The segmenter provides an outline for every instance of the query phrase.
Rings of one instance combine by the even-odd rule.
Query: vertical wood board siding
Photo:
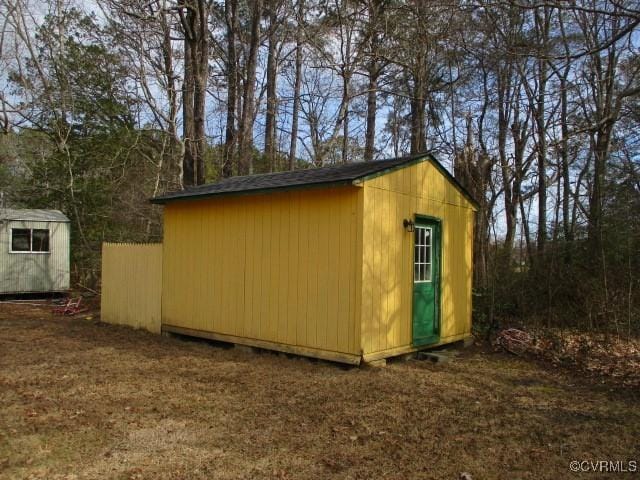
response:
[[[104,243],[102,247],[102,274],[101,319],[108,323],[126,325],[136,328],[142,328],[154,333],[160,333],[161,327],[162,260],[163,250],[162,244],[124,244]]]
[[[474,210],[469,201],[429,162],[422,162],[365,181],[363,200],[362,302],[361,321],[363,354],[369,354],[412,345],[413,263],[413,234],[404,231],[403,219],[414,219],[415,214],[435,217],[441,220],[442,226],[440,337],[442,342],[468,334],[471,327],[472,250]]]
[[[352,187],[298,190],[260,195],[230,196],[207,200],[193,200],[166,204],[164,212],[163,303],[162,308],[163,323],[172,326],[334,352],[360,354],[359,322],[355,322],[358,281],[356,277],[357,266],[358,198],[363,189]]]

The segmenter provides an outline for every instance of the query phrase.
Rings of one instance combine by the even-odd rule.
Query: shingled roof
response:
[[[70,222],[68,217],[58,210],[32,209],[0,209],[0,221],[6,220],[9,221],[29,221],[52,222]]]
[[[274,173],[248,175],[227,178],[215,183],[186,188],[184,190],[168,193],[151,199],[151,203],[160,204],[181,200],[207,198],[221,195],[259,193],[285,189],[294,189],[308,187],[323,187],[349,185],[370,176],[384,173],[416,163],[424,161],[429,161],[433,164],[475,205],[477,204],[468,193],[430,153],[418,155],[382,160],[344,164],[324,167]]]

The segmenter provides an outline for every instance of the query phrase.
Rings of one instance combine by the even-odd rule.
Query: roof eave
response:
[[[256,195],[273,192],[283,192],[297,190],[320,188],[340,187],[347,186],[359,186],[354,183],[354,179],[344,179],[337,181],[333,181],[281,186],[246,190],[223,192],[216,192],[200,194],[196,193],[191,195],[182,195],[175,197],[164,198],[162,197],[157,197],[149,199],[150,203],[158,205],[162,205],[179,201],[193,201],[204,200],[217,197],[238,196]]]
[[[350,186],[361,187],[366,181],[391,172],[425,161],[430,161],[438,170],[463,196],[471,205],[473,210],[478,211],[480,207],[478,203],[464,187],[459,182],[455,177],[448,172],[429,151],[421,154],[417,154],[409,158],[406,162],[377,170],[366,174],[336,181],[322,181],[314,183],[306,183],[295,185],[287,185],[276,187],[257,188],[257,189],[222,192],[213,192],[200,194],[196,193],[189,195],[181,195],[174,197],[158,197],[149,199],[150,203],[161,205],[177,201],[200,200],[217,197],[228,196],[254,195],[273,192],[318,188],[322,188],[352,185]]]
[[[70,223],[70,220],[54,219],[44,219],[22,218],[1,218],[0,216],[0,221],[5,222],[29,222],[52,223]]]
[[[358,183],[363,183],[368,180],[387,174],[400,169],[408,167],[427,160],[433,160],[433,156],[429,153],[423,153],[415,156],[409,160],[404,163],[385,168],[379,170],[360,177],[356,179]]]

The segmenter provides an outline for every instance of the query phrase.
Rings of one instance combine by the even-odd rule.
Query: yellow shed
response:
[[[161,314],[163,331],[201,337],[356,364],[468,339],[471,328],[472,248],[475,202],[436,159],[426,155],[287,172],[236,177],[155,198],[152,202],[164,205],[163,277]]]

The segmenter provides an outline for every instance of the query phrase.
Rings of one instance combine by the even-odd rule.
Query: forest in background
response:
[[[640,331],[640,214],[639,130],[640,114],[639,2],[615,0],[554,1],[304,0],[95,0],[88,2],[69,0],[0,0],[0,189],[5,207],[59,208],[72,219],[73,278],[78,284],[93,288],[99,283],[100,247],[102,241],[158,241],[161,237],[160,211],[148,203],[150,196],[239,174],[262,173],[384,158],[432,151],[479,202],[474,249],[474,309],[476,325],[491,329],[503,322],[594,330],[628,336]]]

